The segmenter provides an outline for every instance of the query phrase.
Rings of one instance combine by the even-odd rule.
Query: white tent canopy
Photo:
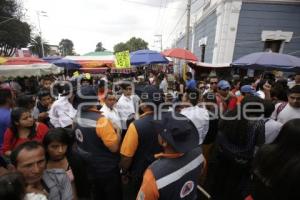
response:
[[[0,77],[11,78],[22,77],[41,76],[53,74],[58,74],[63,72],[63,68],[57,67],[57,66],[53,64],[43,63],[39,63],[39,64],[19,65],[0,65]]]

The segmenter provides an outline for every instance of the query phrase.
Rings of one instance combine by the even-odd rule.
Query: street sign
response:
[[[129,68],[131,66],[130,63],[130,56],[129,51],[122,51],[124,52],[120,52],[116,53],[115,57],[116,59],[116,63],[115,61],[116,67],[117,68]]]

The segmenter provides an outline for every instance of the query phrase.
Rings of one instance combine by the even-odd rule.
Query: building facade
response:
[[[298,0],[232,0],[205,0],[203,5],[198,11],[198,18],[191,28],[191,51],[203,62],[215,64],[220,64],[229,63],[249,53],[267,51],[279,52],[300,57],[300,1]],[[184,48],[186,43],[185,35],[184,34],[176,41],[174,46]]]

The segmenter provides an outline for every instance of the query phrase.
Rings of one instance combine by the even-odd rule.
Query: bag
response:
[[[281,103],[278,107],[276,111],[276,116],[275,120],[277,121],[278,116],[281,111],[285,108],[288,103],[286,102],[282,102],[284,103]]]

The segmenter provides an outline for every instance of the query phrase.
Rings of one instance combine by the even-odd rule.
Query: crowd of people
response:
[[[109,75],[98,80],[84,74],[67,81],[56,81],[51,77],[42,77],[39,81],[35,92],[16,81],[1,83],[0,90],[0,199],[11,200],[74,200],[102,199],[113,200],[158,200],[191,199],[238,200],[291,200],[300,199],[300,194],[297,188],[300,182],[300,74],[296,74],[291,78],[278,77],[267,73],[255,78],[234,76],[227,80],[212,75],[204,80],[196,81],[190,71],[185,74],[185,79],[176,79],[170,83],[168,74],[151,72],[147,72],[137,79],[114,82]]]

